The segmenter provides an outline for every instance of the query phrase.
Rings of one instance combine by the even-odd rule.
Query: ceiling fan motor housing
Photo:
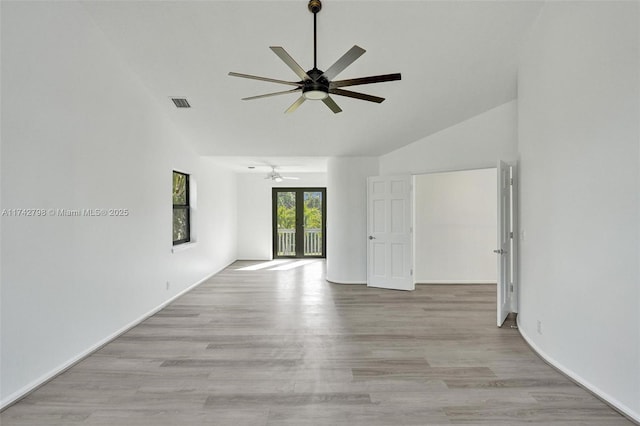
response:
[[[306,72],[310,78],[309,80],[304,80],[303,92],[303,96],[309,92],[314,92],[314,94],[318,94],[314,98],[313,94],[309,93],[306,97],[313,99],[322,99],[328,95],[330,82],[323,76],[323,71],[322,71],[315,68]],[[321,92],[325,95],[320,94],[315,92]]]

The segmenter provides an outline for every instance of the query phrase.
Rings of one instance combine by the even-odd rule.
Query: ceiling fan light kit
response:
[[[301,92],[299,97],[284,113],[290,113],[294,111],[306,100],[322,100],[325,105],[335,113],[343,111],[329,95],[338,95],[378,103],[384,102],[384,98],[341,89],[343,87],[392,81],[401,79],[401,73],[381,75],[345,80],[333,81],[335,77],[363,54],[365,50],[358,46],[354,46],[325,71],[319,70],[317,66],[317,45],[316,28],[317,14],[322,8],[321,0],[310,0],[307,7],[314,17],[314,68],[306,72],[281,46],[271,46],[270,49],[302,80],[298,81],[287,81],[239,73],[229,72],[230,76],[245,78],[287,85],[297,87],[293,89],[244,98],[242,100],[251,100],[292,93]]]

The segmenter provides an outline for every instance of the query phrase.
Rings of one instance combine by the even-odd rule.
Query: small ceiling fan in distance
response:
[[[265,178],[265,180],[271,180],[275,182],[281,182],[284,180],[297,180],[300,178],[296,177],[292,177],[284,176],[280,175],[280,173],[276,172],[276,166],[271,166],[271,172],[269,172]]]
[[[335,77],[363,54],[365,50],[355,45],[325,71],[317,69],[317,46],[316,29],[317,13],[322,9],[321,0],[310,0],[308,4],[308,10],[314,14],[314,67],[307,72],[281,47],[271,45],[270,49],[302,80],[298,81],[287,81],[245,74],[230,72],[230,76],[245,78],[294,86],[295,88],[288,90],[244,98],[241,100],[251,100],[293,93],[301,92],[300,96],[284,113],[290,113],[294,111],[306,100],[322,100],[335,114],[343,111],[329,95],[343,96],[378,103],[384,102],[384,98],[343,89],[343,87],[400,80],[401,74],[397,73],[334,81]]]

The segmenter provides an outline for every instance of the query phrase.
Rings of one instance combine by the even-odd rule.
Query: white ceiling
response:
[[[308,101],[292,114],[284,114],[284,110],[299,96],[294,94],[242,102],[243,97],[285,90],[292,87],[227,76],[230,71],[295,81],[297,77],[268,47],[281,45],[306,69],[312,68],[313,16],[307,9],[307,1],[84,1],[84,6],[94,21],[200,154],[263,162],[265,157],[279,158],[293,156],[377,156],[391,151],[516,98],[516,73],[519,46],[542,5],[540,1],[377,1],[372,2],[325,0],[318,16],[318,68],[326,69],[355,43],[368,51],[338,76],[343,79],[398,72],[402,73],[402,81],[359,86],[353,90],[385,97],[386,101],[380,104],[333,96],[344,112],[334,115],[322,102]],[[186,97],[192,105],[192,109],[176,109],[169,98]]]
[[[237,156],[216,156],[209,158],[213,163],[239,173],[251,173],[266,174],[271,171],[271,167],[275,167],[278,172],[291,174],[294,173],[324,173],[327,169],[327,157],[306,157],[296,156],[268,157],[259,157],[253,156],[249,157]]]

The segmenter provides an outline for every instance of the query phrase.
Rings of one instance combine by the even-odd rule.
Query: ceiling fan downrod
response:
[[[317,13],[322,9],[322,4],[320,0],[310,0],[308,6],[309,11],[313,13],[314,19],[314,69],[317,69]]]

